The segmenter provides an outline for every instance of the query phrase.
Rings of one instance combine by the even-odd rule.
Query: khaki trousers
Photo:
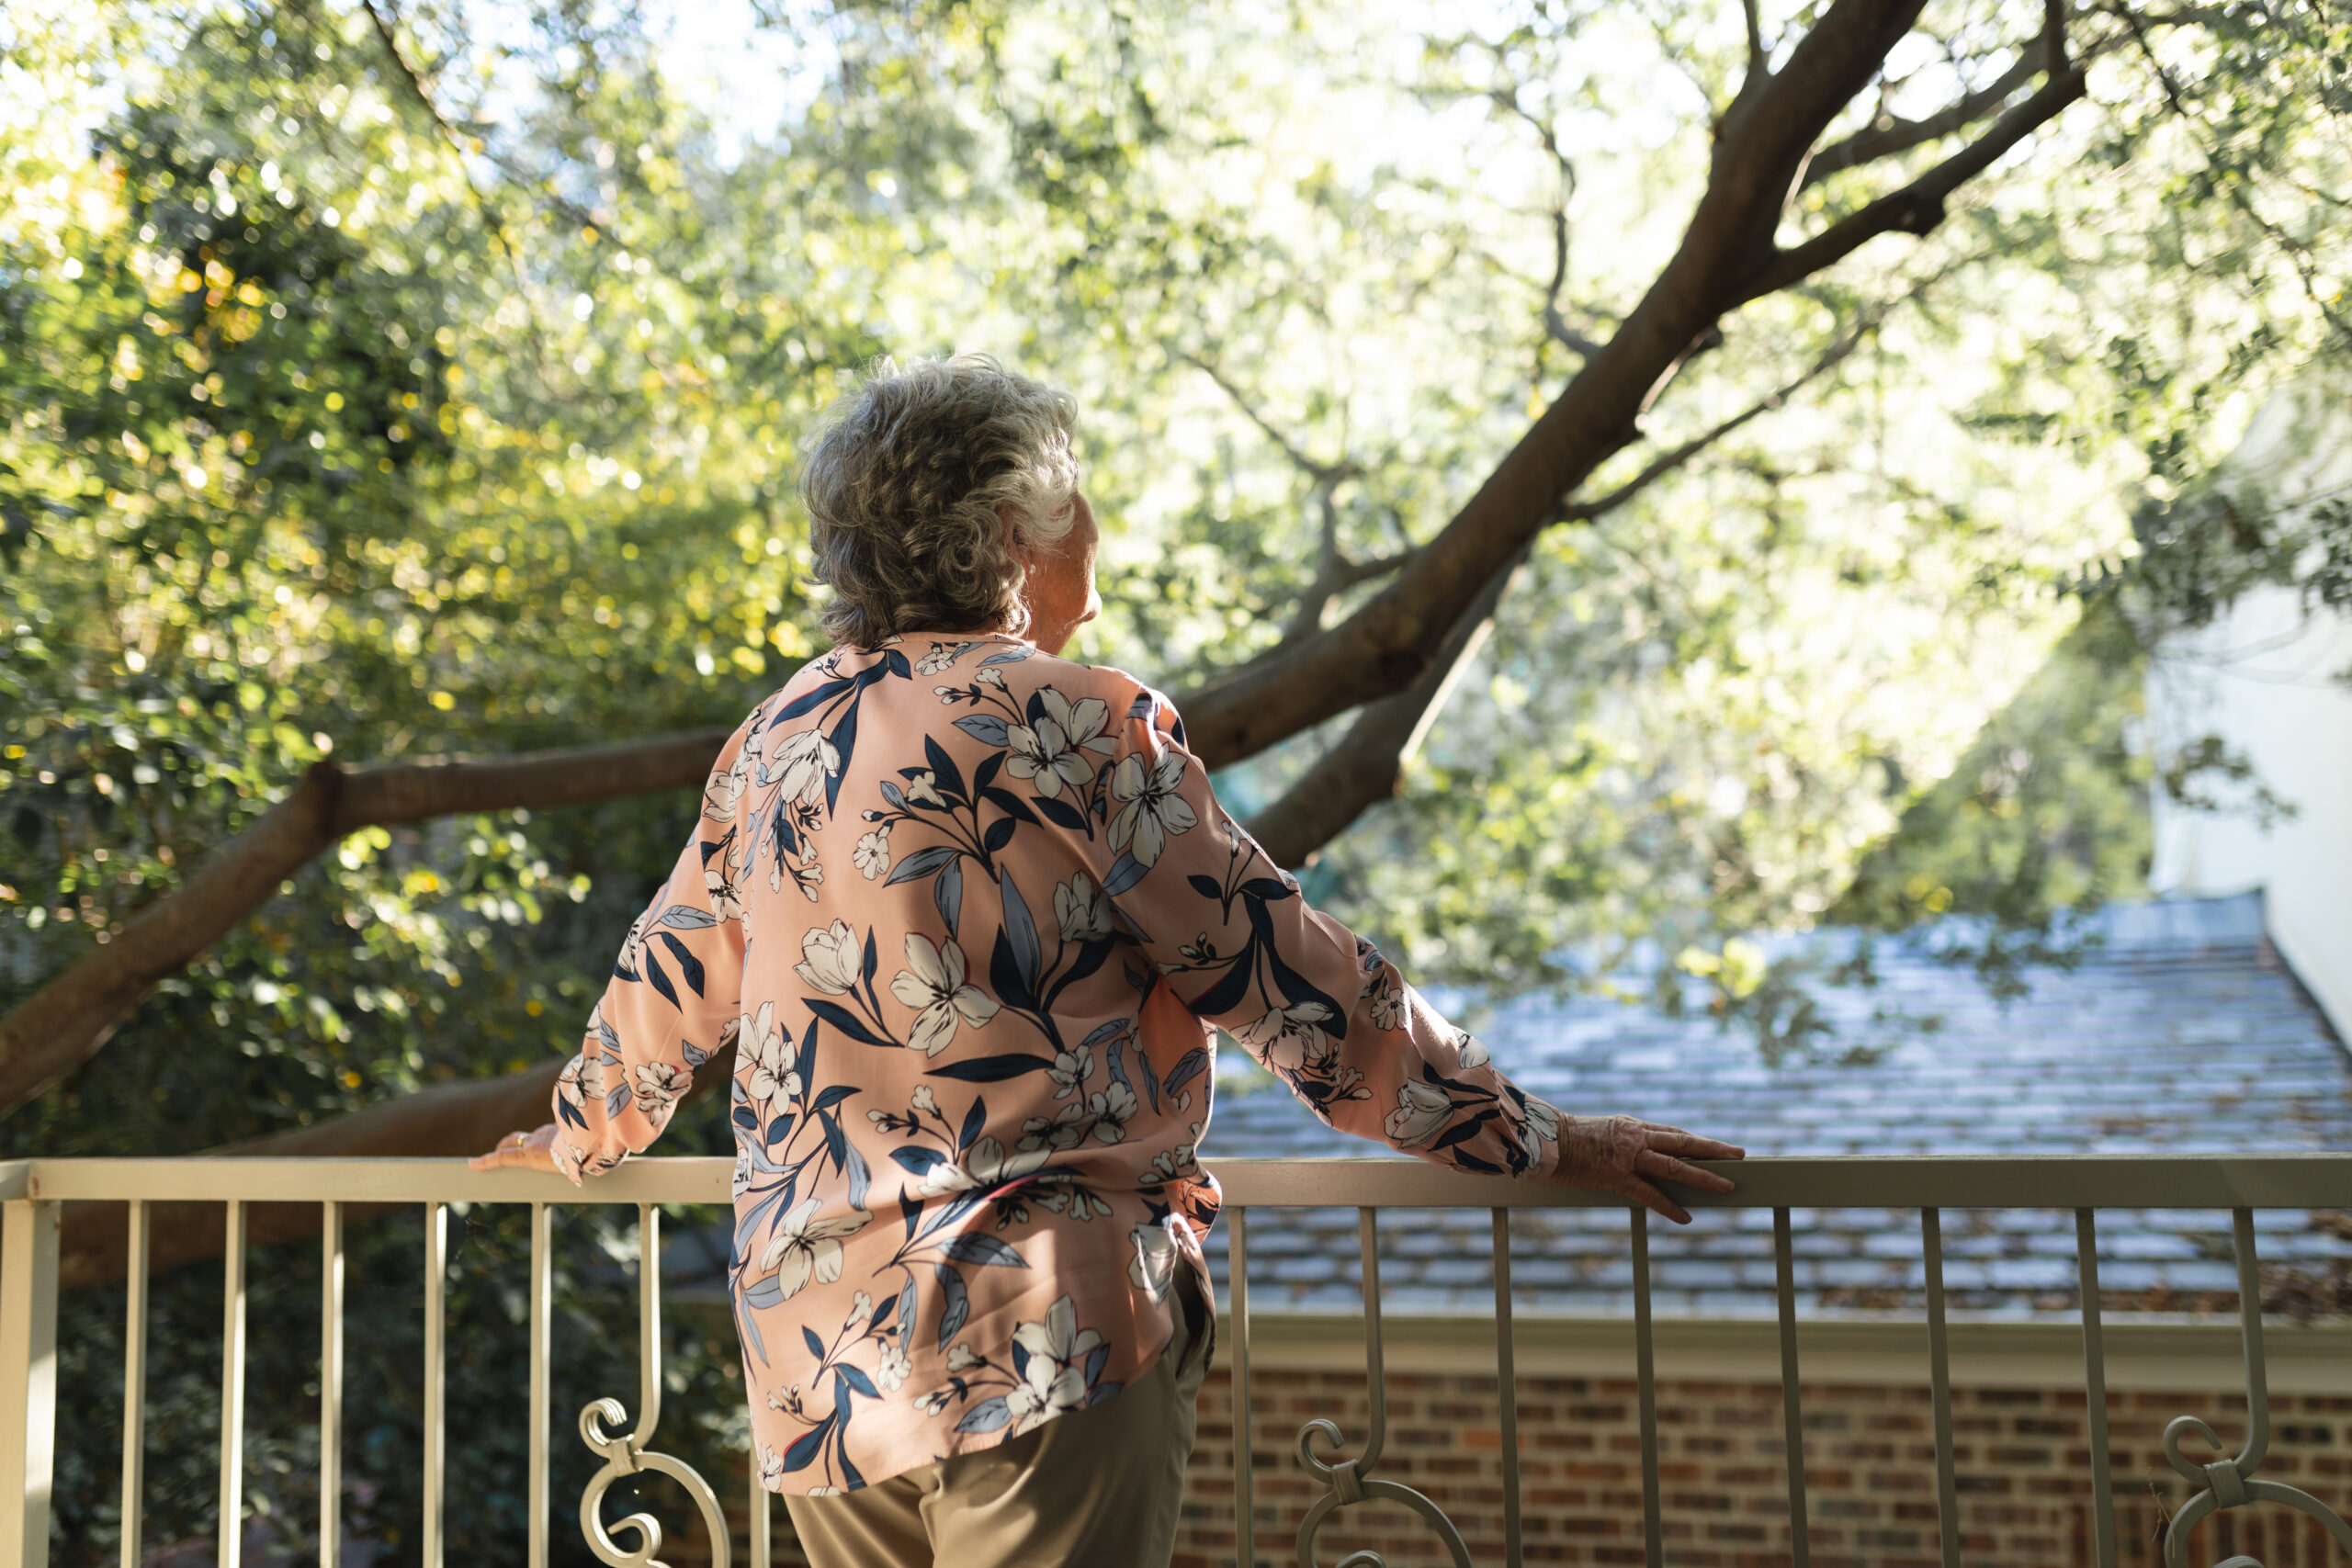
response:
[[[1189,1269],[1178,1267],[1175,1338],[1150,1371],[1100,1404],[1065,1414],[992,1450],[948,1458],[845,1495],[784,1498],[795,1532],[814,1568],[1168,1568],[1196,1425],[1196,1400],[1206,1368],[1207,1326]]]

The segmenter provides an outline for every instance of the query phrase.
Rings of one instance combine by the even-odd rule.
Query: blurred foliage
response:
[[[983,346],[1072,388],[1085,405],[1110,610],[1078,649],[1173,688],[1280,643],[1329,547],[1369,562],[1430,536],[1628,310],[1677,242],[1746,49],[1737,7],[1528,0],[1468,29],[1452,8],[1069,3],[762,6],[754,31],[705,7],[234,0],[85,6],[27,0],[0,24],[0,1006],[28,993],[256,817],[311,762],[510,751],[731,722],[816,649],[805,528],[790,500],[796,442],[872,356]],[[1977,914],[1988,980],[2063,952],[2061,912],[2140,888],[2145,778],[2229,760],[2148,757],[2132,740],[2140,646],[2259,580],[2344,600],[2346,521],[2216,478],[2257,402],[2345,350],[2346,23],[2323,9],[2232,3],[2164,19],[2106,7],[2077,18],[2093,99],[1968,190],[1929,239],[1885,238],[1804,287],[1746,308],[1680,372],[1590,491],[1800,379],[1801,389],[1610,516],[1542,539],[1391,807],[1370,816],[1309,869],[1315,896],[1394,944],[1415,976],[1487,993],[1610,984],[1645,953],[1674,999],[1751,1028],[1769,1054],[1836,1048],[1810,987],[1867,981],[1868,952],[1799,974],[1747,933]],[[359,833],[151,999],[87,1068],[10,1121],[12,1152],[177,1154],[570,1051],[617,937],[690,823],[684,798]],[[379,1488],[361,1512],[398,1561],[413,1512],[413,1226],[356,1227],[356,1404],[353,1470]],[[198,1270],[160,1282],[153,1464],[155,1541],[205,1536],[214,1290]],[[2006,12],[1948,4],[1832,132],[1932,110],[2027,44]],[[300,1538],[307,1373],[256,1371],[252,1498]],[[518,1333],[513,1234],[485,1216],[451,1299],[485,1365],[511,1363]],[[60,1471],[72,1562],[108,1558],[113,1457],[85,1428]],[[612,1224],[583,1214],[569,1334],[625,1345]],[[732,1419],[729,1350],[683,1333],[676,1422]],[[1934,145],[1807,186],[1789,225],[1810,230],[1938,154]],[[462,1485],[511,1489],[518,1431],[483,1379]],[[67,1371],[105,1408],[112,1309],[93,1292]],[[1219,780],[1241,810],[1295,776],[1317,733]],[[307,1286],[256,1295],[256,1343],[306,1345]],[[520,1511],[490,1507],[469,1560],[515,1556]]]

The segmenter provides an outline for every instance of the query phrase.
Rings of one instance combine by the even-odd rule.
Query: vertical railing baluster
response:
[[[132,1199],[128,1203],[122,1465],[119,1508],[121,1568],[141,1568],[143,1506],[144,1401],[146,1375],[151,1213],[144,1199]]]
[[[1950,1389],[1949,1353],[1943,1280],[1939,1210],[1923,1207],[1921,1214],[1931,1382],[1932,1418],[1935,1435],[1941,1560],[1944,1568],[1960,1568],[1960,1545],[1954,1461],[1954,1438]]]
[[[1497,1327],[1498,1381],[1503,1478],[1505,1558],[1508,1568],[1522,1568],[1523,1556],[1519,1467],[1519,1440],[1515,1359],[1515,1338],[1510,1264],[1510,1210],[1499,1206],[1492,1208],[1492,1244]]]
[[[1642,1455],[1645,1555],[1645,1568],[1663,1568],[1662,1509],[1649,1257],[1646,1209],[1636,1207],[1630,1211],[1638,1403]]]
[[[242,1538],[242,1478],[246,1313],[245,1266],[246,1213],[243,1201],[232,1199],[225,1203],[224,1223],[223,1348],[220,1405],[218,1541],[218,1568],[240,1568]]]
[[[1354,1463],[1358,1476],[1370,1472],[1376,1464],[1385,1446],[1385,1370],[1377,1241],[1377,1209],[1365,1205],[1359,1210],[1369,1405],[1368,1433],[1363,1451]]]
[[[549,1445],[551,1321],[551,1223],[549,1206],[542,1201],[530,1204],[531,1243],[528,1310],[529,1323],[529,1426],[527,1456],[528,1568],[548,1568],[549,1546]]]
[[[747,1513],[747,1529],[750,1539],[750,1568],[772,1568],[770,1510],[770,1493],[760,1482],[760,1447],[755,1433],[751,1441],[749,1457],[750,1499]]]
[[[1234,1340],[1230,1395],[1233,1439],[1237,1568],[1254,1568],[1254,1525],[1250,1360],[1250,1324],[1247,1277],[1247,1208],[1234,1207],[1228,1213],[1229,1260],[1228,1287],[1231,1328]]]
[[[320,1392],[319,1568],[338,1568],[340,1541],[340,1465],[344,1330],[345,1253],[342,1206],[337,1201],[322,1202]]]
[[[2270,1436],[2264,1337],[2261,1317],[2262,1304],[2252,1209],[2240,1207],[2233,1212],[2235,1258],[2239,1282],[2242,1336],[2248,1399],[2248,1438],[2236,1461],[2241,1473],[2251,1475],[2266,1457]]]
[[[442,1568],[445,1459],[445,1303],[447,1252],[447,1205],[437,1201],[426,1203],[424,1306],[425,1310],[422,1486],[423,1492],[422,1568]]]
[[[1774,1237],[1786,1455],[1785,1467],[1789,1504],[1792,1568],[1809,1568],[1809,1539],[1796,1331],[1792,1248],[1790,1209],[1780,1207],[1774,1209]]]
[[[640,1416],[635,1430],[650,1435],[658,1424],[662,1399],[662,1359],[660,1293],[660,1218],[658,1209],[650,1203],[639,1205]]]
[[[2076,1210],[2078,1271],[2081,1297],[2088,1438],[2090,1454],[2097,1568],[2117,1568],[2118,1549],[2109,1464],[2109,1449],[2095,1215],[2091,1208]]]
[[[14,1197],[0,1203],[0,1562],[13,1562],[18,1568],[47,1568],[54,1468],[57,1362],[55,1338],[61,1210],[57,1201]]]

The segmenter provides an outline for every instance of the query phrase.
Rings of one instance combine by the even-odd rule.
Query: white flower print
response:
[[[1037,1154],[1041,1160],[1054,1151],[1073,1148],[1083,1141],[1094,1120],[1085,1104],[1074,1101],[1060,1110],[1053,1118],[1029,1118],[1025,1120],[1020,1145],[1023,1150]]]
[[[953,1387],[933,1391],[918,1396],[915,1402],[917,1409],[926,1416],[934,1416],[946,1410],[956,1395],[956,1392]]]
[[[1370,1003],[1369,1012],[1375,1027],[1387,1032],[1404,1028],[1408,1010],[1404,988],[1398,984],[1393,972],[1384,967],[1363,987],[1361,998]]]
[[[854,1209],[837,1218],[817,1220],[820,1201],[810,1197],[784,1215],[758,1262],[759,1272],[775,1271],[782,1297],[788,1300],[815,1281],[830,1284],[842,1277],[843,1251],[840,1237],[861,1231],[872,1217],[866,1210]]]
[[[1000,671],[990,668],[982,668],[975,677],[976,683],[1003,689],[1005,685],[1004,678]]]
[[[951,1372],[960,1372],[980,1364],[982,1359],[970,1347],[968,1343],[960,1341],[950,1348],[945,1363],[946,1370]]]
[[[999,1004],[967,981],[967,968],[962,950],[953,939],[937,947],[920,933],[910,932],[904,943],[910,968],[900,970],[890,984],[894,997],[920,1013],[909,1035],[909,1045],[933,1057],[954,1040],[958,1018],[977,1027],[988,1023],[999,1011]]]
[[[727,874],[723,857],[715,857],[704,868],[707,895],[713,914],[721,921],[741,921],[745,913],[741,886]]]
[[[937,788],[935,773],[925,769],[906,781],[903,793],[910,802],[940,807],[945,807],[946,801]]]
[[[910,1097],[911,1107],[917,1111],[928,1114],[935,1114],[937,1110],[933,1091],[928,1084],[916,1086]]]
[[[886,875],[890,866],[889,840],[890,825],[887,824],[881,828],[862,836],[857,841],[853,853],[854,863],[868,881]]]
[[[842,764],[838,750],[814,728],[784,738],[773,768],[763,766],[761,782],[779,784],[783,800],[815,807],[823,801],[826,778],[840,773]]]
[[[788,1100],[798,1098],[804,1087],[798,1074],[790,1067],[792,1042],[788,1032],[774,1025],[774,999],[763,1000],[756,1016],[742,1019],[738,1044],[752,1063],[745,1087],[750,1098],[764,1102],[780,1095]]]
[[[748,750],[739,755],[737,762],[726,771],[713,771],[707,784],[702,814],[707,819],[721,822],[733,820],[743,786],[747,784],[752,755]]]
[[[896,1345],[886,1344],[882,1348],[878,1362],[874,1372],[874,1379],[878,1387],[886,1393],[896,1391],[904,1382],[911,1368],[911,1359],[907,1351]]]
[[[731,1197],[739,1200],[752,1185],[756,1176],[749,1146],[741,1141],[744,1135],[741,1129],[737,1129],[739,1143],[730,1184]]]
[[[1188,831],[1198,820],[1192,807],[1178,792],[1184,772],[1182,756],[1170,752],[1148,767],[1141,757],[1132,754],[1121,761],[1113,773],[1111,795],[1124,805],[1111,823],[1109,841],[1114,853],[1129,853],[1137,864],[1148,868],[1158,861],[1168,840]]]
[[[1491,1056],[1487,1046],[1466,1031],[1455,1030],[1453,1034],[1453,1043],[1459,1053],[1458,1070],[1469,1070],[1490,1066]]]
[[[616,969],[637,976],[642,975],[641,961],[644,948],[649,936],[648,928],[653,918],[653,910],[650,908],[639,915],[632,924],[616,958]]]
[[[870,1317],[873,1307],[873,1300],[869,1292],[860,1290],[854,1293],[849,1314],[843,1325],[844,1328],[854,1328],[864,1323]]]
[[[1521,1148],[1531,1163],[1541,1163],[1544,1142],[1557,1142],[1559,1134],[1559,1112],[1544,1101],[1530,1099],[1525,1103],[1525,1117],[1521,1129]]]
[[[794,966],[795,972],[810,987],[830,996],[849,992],[856,985],[861,974],[861,948],[855,934],[844,920],[836,919],[828,928],[812,928],[803,936],[803,962]]]
[[[1430,1141],[1453,1120],[1453,1107],[1447,1091],[1437,1086],[1408,1078],[1397,1087],[1398,1108],[1387,1115],[1384,1129],[1390,1141],[1399,1147],[1414,1147]]]
[[[1049,1308],[1044,1322],[1023,1322],[1016,1327],[1013,1342],[1027,1353],[1021,1381],[1005,1398],[1015,1435],[1026,1433],[1058,1414],[1083,1407],[1090,1393],[1085,1363],[1095,1349],[1105,1342],[1096,1330],[1077,1330],[1073,1299],[1065,1294]]]
[[[640,1063],[635,1068],[635,1097],[638,1109],[649,1117],[663,1118],[691,1085],[691,1076],[684,1067],[664,1062]]]
[[[925,676],[935,675],[948,669],[964,654],[978,644],[971,641],[943,643],[934,641],[931,644],[930,651],[915,663],[914,668],[918,674]]]
[[[1064,785],[1083,785],[1092,777],[1092,768],[1070,748],[1066,733],[1052,716],[1044,716],[1033,727],[1016,723],[1008,727],[1009,754],[1005,771],[1013,777],[1032,781],[1042,796],[1057,798]]]
[[[1050,685],[1039,690],[1039,702],[1061,730],[1070,749],[1088,750],[1107,757],[1117,750],[1116,741],[1103,733],[1109,712],[1108,705],[1100,698],[1084,698],[1074,704]]]
[[[766,1491],[781,1493],[784,1472],[782,1454],[774,1447],[762,1445],[758,1483]]]
[[[1110,899],[1084,872],[1080,872],[1067,884],[1055,885],[1054,904],[1061,938],[1066,942],[1080,942],[1102,940],[1111,934]]]
[[[1320,1064],[1331,1055],[1329,1043],[1321,1024],[1333,1016],[1330,1008],[1321,1001],[1312,1000],[1284,1008],[1275,1008],[1255,1023],[1244,1026],[1238,1036],[1245,1046],[1268,1066],[1295,1073],[1309,1064]]]
[[[1047,1077],[1057,1086],[1056,1099],[1065,1099],[1079,1089],[1093,1071],[1093,1055],[1091,1048],[1081,1044],[1076,1047],[1057,1050],[1053,1065],[1046,1069]]]
[[[1124,1139],[1125,1123],[1136,1116],[1139,1109],[1137,1098],[1129,1084],[1115,1080],[1088,1099],[1088,1111],[1094,1119],[1093,1134],[1100,1143],[1114,1144]]]
[[[1130,1235],[1135,1250],[1129,1270],[1131,1281],[1156,1303],[1166,1301],[1179,1257],[1178,1245],[1170,1224],[1137,1224]]]
[[[960,1162],[943,1160],[925,1172],[918,1190],[922,1196],[928,1197],[995,1187],[1033,1173],[1046,1164],[1051,1156],[1045,1152],[1008,1154],[996,1137],[984,1134],[967,1151]]]

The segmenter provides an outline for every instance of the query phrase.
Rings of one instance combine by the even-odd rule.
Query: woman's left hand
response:
[[[493,1150],[472,1157],[469,1163],[472,1169],[520,1168],[552,1173],[558,1170],[550,1149],[559,1131],[554,1123],[548,1123],[530,1132],[515,1132],[505,1134]]]

